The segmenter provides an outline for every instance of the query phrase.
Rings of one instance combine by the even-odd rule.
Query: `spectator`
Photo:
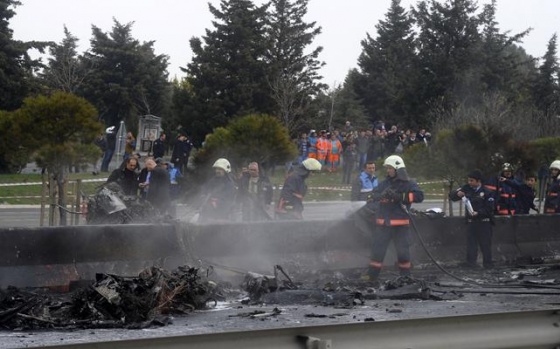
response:
[[[351,201],[366,201],[371,194],[374,189],[378,186],[378,180],[375,174],[376,168],[374,161],[368,161],[365,165],[363,170],[355,179],[352,184]]]
[[[115,149],[116,143],[116,126],[111,126],[106,129],[105,136],[106,142],[106,146],[103,157],[101,167],[101,172],[108,172],[110,163]]]
[[[340,155],[342,152],[342,145],[335,133],[333,133],[330,137],[329,141],[327,159],[326,163],[327,165],[327,170],[330,172],[335,172],[340,166]]]
[[[309,142],[308,157],[316,159],[317,157],[317,142],[318,140],[316,131],[312,129],[309,134],[308,140]]]
[[[360,130],[359,135],[356,140],[356,145],[358,156],[358,165],[360,170],[363,168],[367,160],[367,154],[370,147],[371,141],[369,137],[367,135],[365,130]]]
[[[299,139],[298,140],[298,145],[297,143],[298,149],[298,163],[300,163],[308,157],[310,144],[306,133],[302,132]]]
[[[422,143],[423,143],[427,146],[429,145],[431,138],[431,134],[424,129],[420,129],[417,134],[416,136],[417,142]]]
[[[166,134],[162,132],[161,132],[159,137],[156,141],[155,139],[152,149],[154,158],[163,158],[165,153],[165,146]]]
[[[174,147],[171,159],[171,161],[178,170],[182,173],[186,173],[187,166],[190,153],[193,147],[192,143],[190,141],[184,133],[178,134],[177,140]]]
[[[148,172],[149,172],[149,183],[144,183],[143,187],[147,189],[146,200],[151,203],[154,208],[162,215],[167,215],[170,203],[170,196],[169,194],[170,190],[169,186],[170,186],[169,174],[165,169],[163,163],[159,165],[152,159],[148,159],[145,164]]]
[[[125,195],[133,196],[137,196],[139,182],[138,181],[138,171],[137,173],[138,160],[134,157],[129,157],[125,162],[125,167],[113,170],[107,180],[107,183],[116,182],[120,186],[123,191]]]
[[[258,163],[253,162],[248,165],[247,170],[243,172],[240,181],[238,192],[238,198],[242,206],[242,217],[243,221],[270,220],[269,208],[272,202],[273,190],[270,180],[262,171],[260,171]]]
[[[326,161],[327,154],[329,153],[330,144],[330,140],[327,139],[327,133],[324,129],[320,133],[320,137],[318,138],[316,146],[317,150],[317,159],[322,166],[324,166]]]
[[[344,149],[343,154],[342,164],[343,168],[343,173],[342,184],[350,184],[351,182],[352,172],[356,165],[357,156],[356,147],[355,143],[348,143]]]
[[[133,154],[136,147],[136,139],[133,134],[132,132],[127,132],[126,138],[125,141],[125,147],[123,157],[124,161],[125,160],[129,159]]]
[[[539,211],[534,202],[536,195],[536,190],[537,176],[534,174],[529,174],[525,176],[524,183],[517,188],[518,194],[516,198],[517,203],[517,209],[519,214],[529,214],[531,209],[538,213]]]

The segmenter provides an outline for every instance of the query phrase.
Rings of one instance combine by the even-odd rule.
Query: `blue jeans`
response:
[[[109,165],[111,161],[114,151],[115,150],[109,149],[105,151],[102,161],[101,168],[101,172],[108,172],[109,170]]]

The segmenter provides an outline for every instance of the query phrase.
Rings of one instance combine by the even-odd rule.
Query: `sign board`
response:
[[[161,118],[153,115],[144,115],[139,117],[138,138],[136,151],[142,153],[140,154],[144,156],[148,155],[152,155],[152,149],[154,141],[159,138],[161,131]]]

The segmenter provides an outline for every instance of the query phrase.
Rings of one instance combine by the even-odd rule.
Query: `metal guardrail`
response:
[[[543,348],[560,348],[560,310],[542,310],[540,311],[529,311],[415,319],[316,326],[298,327],[232,332],[213,333],[196,335],[112,341],[51,346],[48,348],[137,348],[185,348],[208,349],[220,348],[269,349],[290,349],[294,348],[317,349],[330,349],[341,348],[348,349],[381,348],[385,349],[400,348],[428,349],[437,348],[452,348],[456,349],[479,348],[491,349],[522,348],[538,349]]]

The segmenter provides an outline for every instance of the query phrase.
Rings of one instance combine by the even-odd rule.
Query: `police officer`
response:
[[[308,158],[302,161],[301,165],[296,165],[294,169],[285,180],[275,212],[278,219],[303,219],[303,199],[307,192],[307,186],[305,181],[312,171],[320,171],[322,166],[318,160],[313,158]]]
[[[357,176],[352,184],[351,197],[351,201],[366,201],[368,197],[371,193],[378,185],[378,180],[375,174],[376,167],[374,161],[367,161],[361,173]]]
[[[423,192],[414,181],[410,180],[406,170],[404,161],[400,156],[392,155],[385,159],[384,164],[387,176],[372,192],[370,200],[378,203],[375,222],[376,228],[373,237],[372,255],[368,271],[370,281],[376,281],[381,271],[389,243],[393,240],[396,249],[399,269],[401,277],[410,275],[411,264],[410,247],[410,220],[408,212],[412,203],[421,203],[424,198]]]
[[[491,192],[482,185],[482,175],[479,170],[475,170],[468,174],[467,183],[460,188],[449,193],[450,200],[455,201],[463,200],[466,206],[467,232],[467,243],[466,266],[475,268],[477,265],[478,247],[482,253],[484,268],[493,268],[492,255],[492,221],[494,209],[494,198]]]

